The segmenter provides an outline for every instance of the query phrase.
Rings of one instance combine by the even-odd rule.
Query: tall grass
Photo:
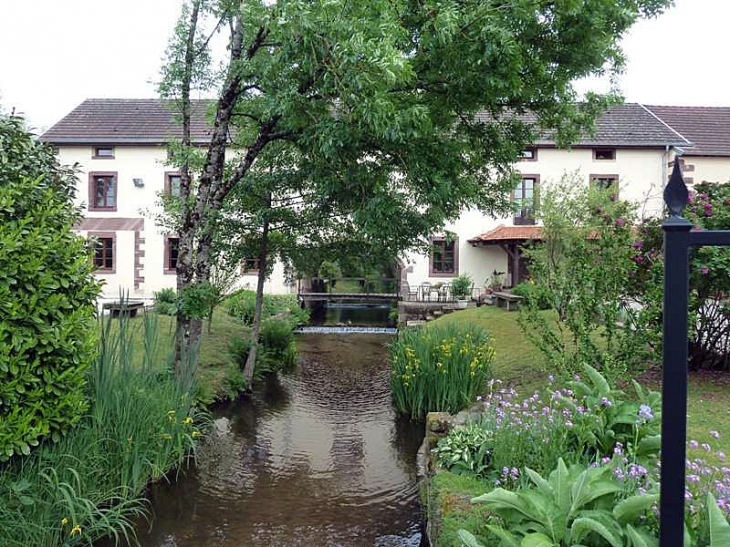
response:
[[[91,404],[89,413],[76,428],[58,442],[42,444],[29,457],[12,459],[0,469],[0,544],[4,547],[74,545],[89,545],[98,538],[109,536],[117,542],[135,543],[133,522],[146,514],[143,492],[148,483],[159,479],[193,453],[205,416],[196,413],[191,400],[193,367],[181,378],[173,378],[168,365],[169,349],[158,344],[158,326],[156,314],[144,316],[144,343],[142,348],[134,348],[130,320],[105,318],[101,330],[98,357],[89,371],[87,388]],[[140,366],[134,366],[134,352],[144,351]]]
[[[458,412],[472,402],[490,376],[490,367],[494,354],[488,333],[479,327],[470,325],[447,324],[420,329],[401,331],[390,349],[392,367],[391,386],[396,409],[416,419],[424,417],[427,412],[435,411]]]

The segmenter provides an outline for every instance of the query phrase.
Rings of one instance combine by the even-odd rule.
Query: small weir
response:
[[[423,437],[423,425],[398,417],[392,409],[387,346],[395,329],[365,319],[366,326],[316,325],[304,328],[298,342],[301,359],[293,372],[268,378],[256,388],[254,395],[213,410],[212,434],[198,451],[197,467],[182,473],[170,483],[151,487],[152,523],[139,525],[138,532],[141,545],[159,547],[299,546],[316,547],[418,547],[425,544],[421,533],[422,515],[418,499],[416,454]],[[351,313],[366,315],[349,305],[333,312],[337,323],[353,321]],[[369,311],[387,319],[389,310],[377,306]]]

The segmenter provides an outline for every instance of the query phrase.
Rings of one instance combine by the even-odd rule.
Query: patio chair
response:
[[[431,283],[429,282],[424,282],[420,285],[419,289],[421,293],[421,300],[424,301],[430,301],[431,295]]]

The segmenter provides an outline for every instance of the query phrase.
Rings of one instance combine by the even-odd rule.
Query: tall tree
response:
[[[570,0],[556,3],[542,0],[371,0],[363,3],[346,0],[187,0],[171,43],[160,91],[178,110],[184,130],[173,157],[184,173],[180,191],[178,289],[208,280],[213,245],[227,198],[236,187],[245,192],[253,183],[254,164],[267,149],[283,141],[295,147],[320,198],[334,204],[365,237],[386,239],[392,248],[407,249],[470,206],[493,212],[506,207],[512,164],[521,149],[538,134],[548,130],[559,143],[567,143],[592,126],[592,120],[614,97],[590,95],[580,103],[571,82],[580,77],[619,70],[623,62],[618,39],[639,17],[657,15],[672,0]],[[215,92],[211,140],[203,152],[190,145],[191,89],[208,88]],[[193,319],[178,317],[178,356],[195,346],[200,328]],[[225,29],[228,37],[227,58],[216,75],[208,51],[210,36]]]

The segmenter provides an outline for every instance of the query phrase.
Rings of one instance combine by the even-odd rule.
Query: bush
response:
[[[392,365],[391,384],[396,410],[417,419],[423,418],[427,412],[434,411],[458,412],[472,402],[483,386],[490,373],[490,367],[494,354],[488,333],[479,327],[450,324],[443,326],[437,325],[422,329],[401,331],[389,350]]]
[[[251,342],[249,338],[235,337],[231,341],[229,347],[229,353],[234,363],[242,369],[245,365],[251,346]]]
[[[325,279],[338,278],[342,277],[342,271],[338,263],[330,261],[324,260],[321,264],[318,271],[318,277]]]
[[[132,345],[133,334],[129,319],[104,319],[98,356],[88,372],[87,394],[92,402],[89,414],[59,442],[43,444],[27,458],[10,460],[0,475],[0,546],[90,545],[102,537],[112,535],[121,544],[134,544],[134,527],[146,514],[146,505],[143,495],[148,484],[159,479],[183,461],[196,445],[208,420],[191,406],[190,385],[176,380],[168,371],[165,358],[169,348],[156,336],[159,331],[155,314],[144,317],[144,351],[141,365],[133,365],[137,348]]]
[[[516,295],[524,298],[525,302],[528,306],[533,306],[540,310],[546,310],[551,308],[550,297],[549,291],[545,290],[543,286],[535,284],[534,282],[529,281],[527,282],[523,282],[512,288],[511,292]]]
[[[37,142],[26,132],[21,118],[0,115],[0,288],[0,449],[0,462],[16,454],[26,454],[46,435],[57,442],[79,420],[89,406],[84,396],[84,372],[94,359],[94,325],[95,301],[100,288],[92,276],[93,265],[85,240],[72,232],[72,227],[81,220],[80,210],[72,205],[76,180],[74,171],[58,166],[50,148]]]
[[[296,295],[271,295],[265,294],[264,297],[262,311],[262,320],[278,315],[286,315],[288,321],[290,322],[291,328],[304,324],[309,320],[309,310],[300,308]],[[255,292],[247,290],[242,290],[231,296],[227,301],[227,306],[228,314],[242,321],[244,324],[251,325],[254,317],[255,303]]]
[[[458,299],[466,299],[471,296],[472,282],[472,278],[467,274],[461,274],[461,275],[453,279],[451,284],[453,296]]]
[[[268,319],[262,323],[260,334],[260,341],[266,350],[278,355],[281,355],[286,349],[290,345],[294,342],[294,334],[292,331],[290,323],[286,321],[272,319]]]
[[[268,319],[262,325],[260,336],[260,342],[262,346],[262,350],[260,354],[260,362],[256,364],[258,372],[277,372],[281,370],[289,370],[295,365],[298,355],[292,326],[289,321],[273,319]]]
[[[164,288],[156,293],[155,291],[154,298],[155,298],[154,309],[158,314],[172,316],[176,315],[178,306],[178,300],[176,291],[171,288]]]
[[[232,363],[227,368],[222,382],[226,397],[229,399],[234,399],[244,392],[247,386],[246,378],[242,370],[242,366],[237,363]]]

